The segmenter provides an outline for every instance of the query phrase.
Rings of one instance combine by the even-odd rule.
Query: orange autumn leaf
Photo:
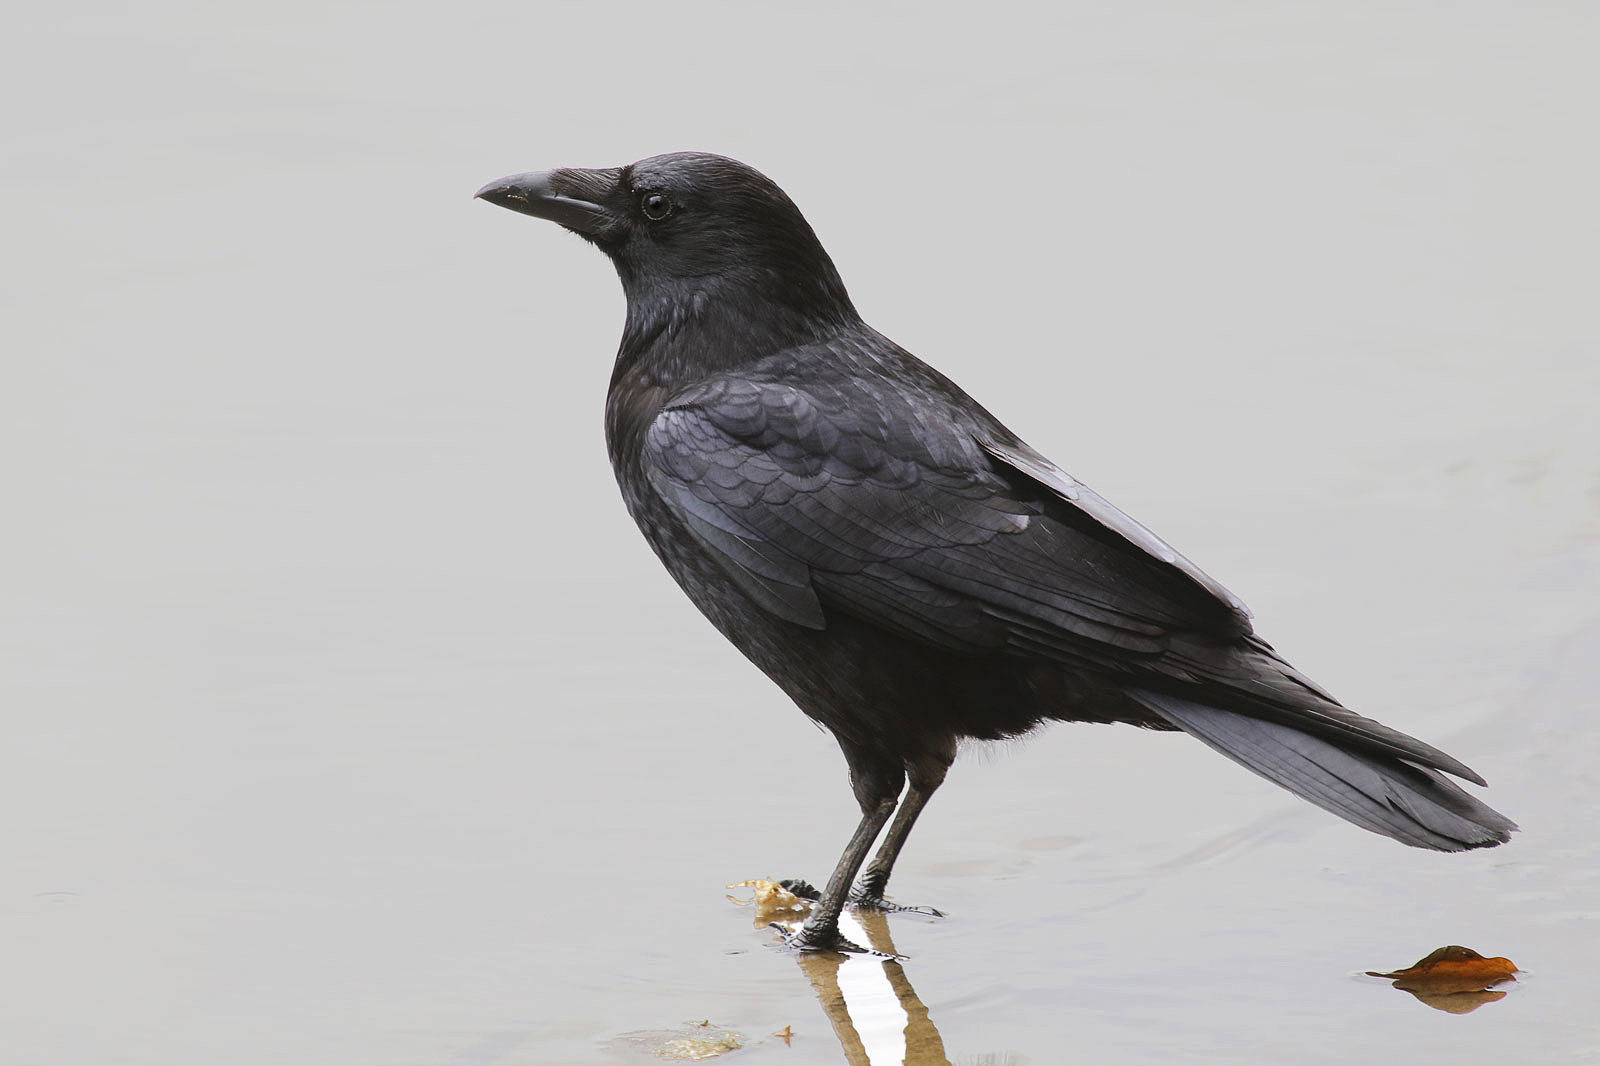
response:
[[[1518,970],[1509,958],[1499,957],[1487,958],[1472,950],[1458,945],[1450,945],[1436,950],[1408,968],[1392,972],[1367,971],[1367,975],[1404,981],[1470,982],[1481,981],[1487,984],[1498,983],[1511,979]]]

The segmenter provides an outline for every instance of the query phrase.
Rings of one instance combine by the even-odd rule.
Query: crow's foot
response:
[[[895,954],[863,947],[840,934],[836,920],[820,924],[807,919],[797,930],[779,923],[772,923],[770,927],[781,935],[785,946],[793,950],[805,952],[833,952],[867,955],[891,959],[904,957]],[[804,879],[785,879],[776,883],[795,897],[815,905],[821,902],[823,893]],[[880,898],[875,902],[859,902],[853,898],[850,905],[885,911],[907,911],[942,916],[939,912],[926,908],[899,907]]]
[[[880,894],[857,888],[849,898],[849,903],[852,907],[889,913],[911,913],[938,918],[946,917],[943,912],[931,907],[899,905],[888,900]]]
[[[813,926],[808,922],[795,931],[775,923],[770,927],[781,935],[786,948],[799,952],[826,952],[863,955],[885,959],[898,959],[902,956],[860,946],[842,935],[836,924]]]
[[[808,922],[795,931],[775,922],[771,927],[782,936],[786,948],[801,952],[832,952],[856,954],[877,954],[845,938],[839,931],[836,925],[812,927]]]
[[[783,879],[777,882],[779,886],[798,898],[814,902],[820,902],[822,895],[821,891],[803,879]]]
[[[881,911],[885,914],[925,914],[929,917],[944,917],[944,911],[936,911],[932,908],[908,908],[898,903],[891,903],[883,897],[883,888],[873,886],[869,879],[862,879],[850,894],[850,905],[863,911]]]

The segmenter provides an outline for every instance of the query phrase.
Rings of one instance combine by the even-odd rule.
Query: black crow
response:
[[[607,449],[628,510],[667,569],[708,619],[841,745],[862,818],[808,920],[790,940],[798,948],[849,949],[836,924],[845,903],[890,908],[883,891],[905,839],[966,738],[990,740],[1020,735],[1045,721],[1114,722],[1189,733],[1236,762],[1356,825],[1415,847],[1452,851],[1500,845],[1516,826],[1439,774],[1485,782],[1444,752],[1346,709],[1256,636],[1242,602],[1158,537],[1027,445],[952,382],[864,323],[812,228],[784,192],[754,168],[714,154],[674,153],[611,169],[562,169],[504,177],[476,193],[488,202],[556,222],[598,246],[615,264],[628,304],[604,413]],[[852,892],[852,883],[886,824],[889,831]]]

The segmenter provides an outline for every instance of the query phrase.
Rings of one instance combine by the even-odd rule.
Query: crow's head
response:
[[[599,246],[614,262],[631,305],[711,299],[776,304],[817,315],[854,318],[854,312],[834,265],[799,210],[777,185],[755,169],[726,157],[701,153],[675,153],[652,157],[624,167],[601,169],[560,169],[515,175],[492,182],[478,190],[477,197],[521,213],[554,221]]]

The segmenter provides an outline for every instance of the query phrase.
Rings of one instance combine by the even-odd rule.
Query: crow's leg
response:
[[[927,758],[913,765],[909,773],[909,787],[882,844],[863,874],[850,899],[851,905],[887,911],[910,911],[941,917],[943,913],[933,908],[898,906],[885,899],[884,892],[895,862],[918,817],[935,791],[942,784],[954,755],[952,751]]]
[[[842,937],[838,928],[838,918],[849,897],[850,886],[878,835],[894,813],[900,792],[905,782],[905,771],[901,766],[860,748],[848,746],[840,739],[850,768],[852,786],[862,813],[862,818],[839,860],[822,893],[802,927],[787,939],[789,946],[802,950],[867,951]]]
[[[802,927],[786,940],[789,946],[802,950],[822,950],[864,952],[868,950],[844,938],[838,930],[838,918],[849,895],[850,885],[878,834],[894,812],[896,801],[892,796],[864,815],[828,881],[821,900],[815,904]]]

